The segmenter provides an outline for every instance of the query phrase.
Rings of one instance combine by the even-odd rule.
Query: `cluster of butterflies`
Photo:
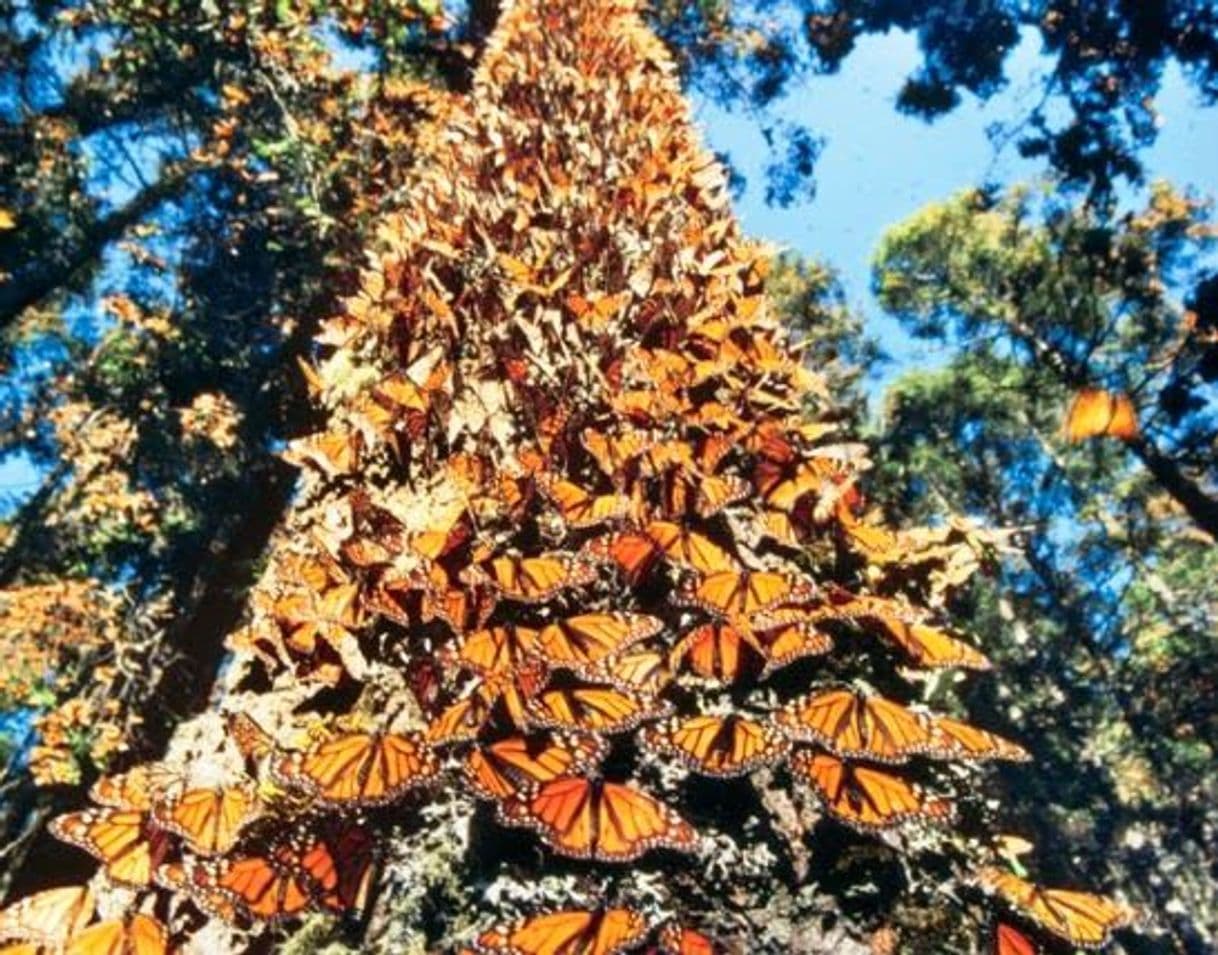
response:
[[[557,855],[620,864],[656,849],[696,852],[700,836],[680,811],[620,767],[668,765],[716,779],[767,769],[796,781],[832,819],[868,834],[952,816],[951,801],[926,791],[906,770],[928,760],[1026,760],[1025,751],[999,735],[855,686],[813,679],[776,705],[773,675],[819,657],[893,647],[908,667],[988,669],[987,658],[908,599],[945,553],[920,564],[862,514],[860,451],[808,416],[824,389],[784,339],[764,296],[768,253],[739,239],[720,167],[698,144],[662,49],[626,3],[518,3],[508,8],[488,45],[468,105],[455,98],[420,142],[424,161],[407,210],[385,222],[359,290],[317,339],[327,354],[307,372],[312,391],[331,414],[327,431],[294,444],[290,457],[312,474],[296,533],[285,538],[252,602],[254,619],[230,641],[241,667],[261,665],[275,683],[372,686],[388,672],[406,676],[421,715],[415,728],[334,723],[307,746],[283,749],[241,718],[233,729],[250,769],[244,781],[208,787],[154,766],[104,780],[92,791],[97,807],[56,819],[52,832],[98,857],[112,881],[188,900],[205,914],[246,925],[365,905],[377,860],[376,811],[419,790],[473,789],[503,826],[531,830]],[[652,944],[652,921],[629,908],[548,913],[480,936],[474,953],[603,955]],[[987,885],[1041,927],[1080,945],[1101,943],[1125,915],[1096,896],[1042,889],[1007,875]],[[0,914],[0,935],[34,947],[66,944],[96,929],[85,897],[43,893]],[[164,951],[165,929],[144,911],[104,925],[130,942],[85,951]],[[714,950],[703,935],[668,925],[649,949],[690,955]],[[872,572],[881,564],[903,570],[899,586]]]

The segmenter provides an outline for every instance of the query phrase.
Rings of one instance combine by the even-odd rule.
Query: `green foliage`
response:
[[[1218,724],[1212,704],[1218,649],[1212,581],[1218,568],[1208,510],[1214,478],[1215,391],[1204,371],[1212,347],[1182,303],[1179,290],[1206,281],[1196,265],[1214,237],[1203,205],[1160,184],[1144,209],[1113,219],[1057,204],[1024,188],[999,198],[972,191],[931,206],[889,231],[877,252],[875,284],[882,301],[914,334],[953,346],[954,356],[943,369],[905,374],[886,394],[879,446],[881,497],[904,518],[920,522],[964,510],[992,526],[1017,528],[1018,553],[991,588],[975,588],[957,607],[1009,675],[1003,687],[983,688],[971,702],[1004,711],[1050,772],[1007,779],[1019,829],[1051,852],[1068,841],[1089,846],[1081,858],[1056,857],[1049,865],[1085,880],[1122,882],[1179,951],[1194,951],[1218,930],[1212,918],[1218,886],[1202,869],[1178,872],[1171,880],[1146,879],[1146,872],[1214,852],[1214,761],[1218,753]],[[1060,427],[1073,393],[1091,383],[1133,396],[1142,434],[1125,442],[1103,437],[1071,445]],[[1183,388],[1186,412],[1168,398]]]

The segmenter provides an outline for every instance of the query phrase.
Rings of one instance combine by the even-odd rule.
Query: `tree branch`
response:
[[[107,245],[118,238],[163,203],[179,196],[190,182],[194,169],[193,165],[170,170],[124,206],[98,219],[85,229],[79,241],[73,247],[55,251],[16,270],[11,278],[0,286],[0,326],[10,323],[28,308],[37,304],[54,291],[68,285],[84,267],[95,261]]]
[[[1193,481],[1182,472],[1175,461],[1165,456],[1144,436],[1126,442],[1128,446],[1162,487],[1181,505],[1195,523],[1214,539],[1218,541],[1218,501],[1208,495]]]

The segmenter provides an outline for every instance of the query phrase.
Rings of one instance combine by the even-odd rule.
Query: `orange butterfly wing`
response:
[[[605,538],[599,538],[588,542],[581,552],[591,560],[616,564],[631,584],[636,585],[644,578],[664,551],[651,537],[639,532],[626,532]]]
[[[0,911],[0,940],[17,940],[49,945],[60,944],[87,925],[94,912],[94,898],[87,886],[67,886],[49,889],[21,898]]]
[[[1037,949],[1031,940],[1021,932],[1006,923],[999,923],[995,931],[994,950],[995,955],[1037,955]]]
[[[803,658],[822,655],[833,649],[833,641],[829,636],[807,623],[796,623],[758,632],[756,636],[758,643],[763,647],[766,662],[761,674],[763,679],[775,671]]]
[[[689,530],[679,524],[663,521],[652,521],[645,529],[646,535],[675,563],[704,575],[738,570],[738,565],[723,548],[704,535]]]
[[[774,727],[733,714],[729,716],[697,716],[650,728],[642,734],[645,744],[676,757],[687,766],[700,774],[717,777],[730,777],[744,775],[764,765],[771,765],[786,755],[790,745],[786,737]]]
[[[168,932],[165,926],[155,918],[138,913],[126,919],[113,919],[100,922],[85,929],[74,936],[64,950],[64,955],[164,955],[168,950]]]
[[[906,652],[917,665],[933,668],[960,667],[977,670],[988,670],[993,666],[984,655],[967,644],[938,629],[920,624],[908,623],[892,617],[885,617],[882,621],[888,636]]]
[[[636,691],[604,686],[586,686],[545,691],[529,702],[525,710],[527,722],[533,727],[603,734],[619,733],[632,729],[641,723],[668,714],[668,703],[651,699]]]
[[[584,677],[594,681],[610,683],[620,688],[626,688],[647,694],[655,694],[671,681],[672,675],[665,655],[653,650],[637,649],[615,654],[591,666],[582,668],[578,672]]]
[[[503,599],[526,603],[544,603],[564,590],[588,585],[597,578],[593,565],[567,554],[548,554],[532,557],[505,556],[493,558],[475,567],[499,593]],[[468,568],[466,574],[467,583],[473,568]]]
[[[998,735],[947,717],[937,717],[934,722],[934,728],[939,739],[938,747],[946,758],[965,758],[973,760],[997,759],[1015,761],[1028,761],[1032,756],[1022,747]]]
[[[839,756],[863,758],[890,763],[904,762],[910,755],[929,752],[937,741],[929,718],[881,697],[867,696],[848,689],[833,689],[796,700],[778,712],[776,720],[793,738],[822,745]]]
[[[300,915],[312,906],[319,889],[301,865],[297,853],[285,848],[266,855],[248,855],[219,859],[212,878],[212,887],[221,895],[227,898],[249,917],[265,921],[275,921]]]
[[[473,750],[466,759],[466,775],[478,793],[488,799],[503,800],[516,795],[522,785],[547,782],[556,778],[585,770],[599,763],[607,751],[607,744],[593,737],[553,741],[515,736]]]
[[[714,945],[708,937],[701,933],[681,926],[675,923],[670,923],[664,927],[659,938],[659,946],[663,955],[715,955],[716,950]]]
[[[248,761],[259,762],[270,754],[274,748],[274,739],[260,724],[247,714],[238,712],[229,714],[226,719],[226,724],[229,734],[241,755]]]
[[[512,626],[503,626],[476,630],[462,638],[456,656],[458,663],[482,674],[507,673],[520,669],[537,653],[538,631],[526,627]]]
[[[1083,388],[1075,396],[1066,414],[1063,424],[1063,432],[1068,441],[1076,443],[1091,437],[1110,436],[1125,440],[1136,438],[1139,432],[1136,409],[1128,395],[1095,388]]]
[[[947,803],[926,800],[905,779],[865,766],[848,764],[831,755],[804,751],[797,754],[791,759],[791,766],[795,773],[810,785],[828,812],[837,819],[863,832],[891,828],[910,818],[942,819],[949,814]]]
[[[648,921],[640,914],[628,909],[608,909],[595,911],[564,911],[545,914],[526,919],[513,926],[483,934],[476,945],[479,952],[509,952],[513,955],[616,955],[638,944],[649,931]]]
[[[640,614],[612,613],[599,613],[574,616],[547,626],[541,632],[537,642],[540,652],[549,666],[578,668],[593,664],[638,642],[652,637],[663,628],[663,622],[657,618]]]
[[[374,861],[375,841],[371,833],[361,826],[337,823],[324,827],[324,834],[301,854],[300,866],[316,886],[321,904],[332,911],[341,912],[366,909],[375,868]]]
[[[542,491],[553,501],[566,525],[574,529],[584,529],[624,518],[630,512],[631,502],[629,498],[619,494],[596,495],[569,481],[556,479],[541,481]]]
[[[116,882],[144,888],[151,883],[153,870],[163,859],[170,845],[166,833],[151,823],[150,814],[144,811],[101,808],[59,816],[50,822],[49,830],[55,837],[85,850],[102,862],[109,877]]]
[[[700,626],[685,636],[674,648],[672,654],[673,660],[684,660],[693,672],[704,678],[727,684],[733,683],[747,675],[761,671],[765,657],[761,647],[753,635],[734,626],[730,623],[721,621]]]
[[[670,808],[652,797],[630,786],[576,777],[561,777],[540,786],[523,799],[510,801],[500,806],[500,817],[506,824],[533,828],[551,848],[562,855],[604,861],[631,861],[653,848],[664,847],[685,850],[692,849],[696,838],[693,829]]]
[[[1075,945],[1093,947],[1103,945],[1114,931],[1129,925],[1133,919],[1133,913],[1127,907],[1095,894],[1068,890],[1044,888],[1008,872],[987,867],[978,873],[978,881],[983,887],[995,892],[1022,913],[1048,931]]]
[[[349,733],[323,740],[304,753],[290,754],[275,766],[275,776],[287,785],[309,791],[320,805],[337,807],[385,805],[401,798],[410,790],[427,781],[438,772],[439,763],[421,734]]]
[[[804,595],[805,589],[782,574],[762,571],[726,571],[705,576],[681,594],[681,601],[700,607],[708,612],[729,620],[737,619],[746,620],[785,602],[796,600]]]
[[[156,795],[180,783],[180,775],[157,762],[137,766],[123,774],[101,777],[90,787],[89,796],[95,802],[104,806],[121,809],[146,810],[151,809]]]
[[[239,785],[226,787],[196,788],[174,792],[159,799],[153,807],[153,817],[159,826],[182,837],[193,850],[204,855],[224,854],[232,848],[244,829],[262,814],[262,803],[250,785]]]
[[[444,745],[473,740],[490,719],[494,698],[480,689],[448,706],[430,722],[425,734],[426,741],[433,746]]]

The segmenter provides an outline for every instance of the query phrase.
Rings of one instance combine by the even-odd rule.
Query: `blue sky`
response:
[[[837,74],[804,78],[778,106],[779,114],[804,124],[826,140],[815,170],[816,198],[784,209],[765,206],[764,193],[765,146],[757,120],[696,99],[694,112],[714,150],[727,152],[750,184],[735,206],[747,233],[831,264],[840,271],[850,302],[865,313],[868,328],[894,360],[870,380],[873,396],[901,370],[939,363],[948,357],[945,349],[907,338],[895,321],[881,314],[869,290],[869,262],[883,230],[928,203],[984,181],[1011,183],[1036,177],[1046,168],[1040,160],[1022,160],[1012,145],[998,153],[986,135],[987,127],[1025,116],[1042,92],[1039,80],[1050,62],[1040,55],[1037,35],[1029,30],[1006,64],[1007,87],[984,103],[966,93],[960,107],[932,123],[900,114],[893,105],[904,80],[922,61],[913,34],[894,31],[884,35],[862,37]],[[1218,195],[1218,108],[1201,108],[1197,95],[1175,66],[1170,65],[1157,103],[1163,122],[1156,144],[1142,154],[1149,179],[1166,178],[1212,197]]]

